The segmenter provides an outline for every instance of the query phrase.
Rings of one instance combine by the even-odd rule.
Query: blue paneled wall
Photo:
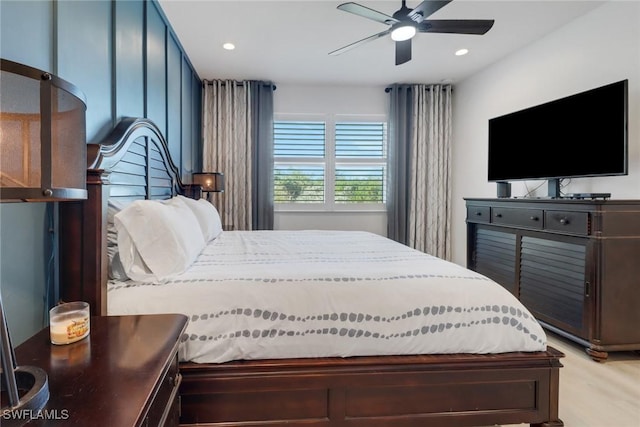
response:
[[[123,116],[150,117],[163,131],[176,164],[180,165],[183,179],[187,182],[196,165],[200,164],[199,152],[201,133],[201,82],[159,6],[154,0],[108,1],[23,1],[1,0],[0,5],[0,57],[52,72],[79,87],[87,97],[87,143],[99,142]],[[1,203],[0,208],[0,281],[3,300],[14,344],[22,342],[45,325],[45,286],[51,249],[56,247],[57,231],[55,224],[57,206],[38,203]]]

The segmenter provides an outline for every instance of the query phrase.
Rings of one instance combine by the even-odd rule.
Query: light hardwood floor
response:
[[[581,346],[547,331],[548,344],[566,354],[561,361],[564,367],[560,369],[560,391],[559,414],[566,427],[640,427],[640,354],[633,352],[611,352],[606,363],[598,363],[589,358]]]

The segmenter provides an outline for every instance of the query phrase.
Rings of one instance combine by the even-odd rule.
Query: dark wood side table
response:
[[[50,344],[49,328],[45,328],[15,349],[17,364],[40,367],[45,370],[48,376],[50,396],[48,403],[40,414],[32,414],[29,426],[90,426],[94,427],[163,426],[177,426],[179,422],[179,404],[178,389],[181,379],[178,368],[178,344],[187,324],[187,316],[175,314],[160,315],[110,316],[91,318],[90,335],[85,339],[72,344],[60,346]]]

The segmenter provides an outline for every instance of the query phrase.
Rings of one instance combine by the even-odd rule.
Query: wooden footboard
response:
[[[183,380],[180,390],[182,410],[181,425],[237,426],[351,426],[355,427],[452,426],[468,426],[527,423],[536,426],[563,426],[558,417],[558,384],[561,353],[550,347],[547,352],[488,355],[437,355],[278,360],[252,361],[202,365],[190,363],[180,365]]]

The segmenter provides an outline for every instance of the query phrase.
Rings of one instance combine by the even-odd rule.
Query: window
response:
[[[334,187],[334,199],[336,203],[384,203],[385,199],[386,137],[386,123],[351,122],[335,123],[335,155],[336,161]]]
[[[321,122],[293,121],[275,121],[274,126],[274,199],[275,203],[324,203],[325,197],[325,167],[324,163],[325,155],[325,123]]]
[[[310,209],[329,210],[352,209],[379,209],[384,206],[386,195],[386,171],[387,137],[386,122],[365,120],[339,120],[307,121],[277,120],[274,124],[274,198],[277,207],[284,209]]]

